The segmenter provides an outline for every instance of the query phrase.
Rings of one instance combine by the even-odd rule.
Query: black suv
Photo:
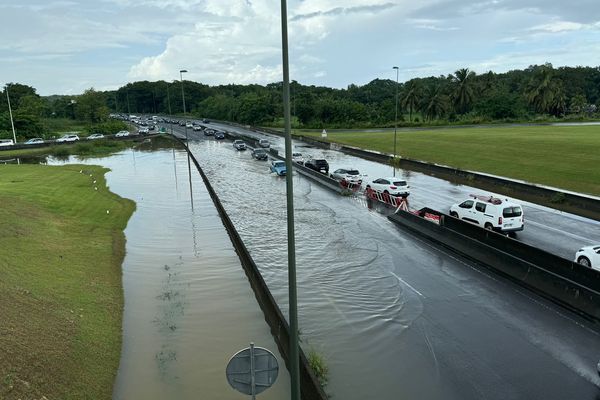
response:
[[[323,174],[328,174],[329,168],[328,162],[324,159],[312,159],[312,158],[307,161],[303,164],[307,167],[318,172],[325,173]]]
[[[251,154],[252,157],[258,160],[267,160],[268,156],[266,150],[262,148],[257,148],[253,150]]]

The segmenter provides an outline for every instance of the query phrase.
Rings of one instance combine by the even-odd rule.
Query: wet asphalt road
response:
[[[518,239],[524,242],[571,260],[574,256],[576,251],[581,247],[600,243],[600,222],[545,207],[513,198],[516,201],[523,205],[526,225],[524,231],[518,233]],[[471,194],[492,194],[498,197],[507,198],[506,196],[462,185],[457,185],[444,180],[423,174],[405,170],[397,170],[396,173],[407,179],[411,187],[410,203],[412,208],[430,207],[444,212],[449,212],[450,205],[461,202]],[[367,175],[367,180],[385,176],[392,176],[393,170],[389,166],[352,156],[337,151],[317,149],[294,140],[294,151],[298,151],[327,159],[330,165],[330,171],[344,167],[352,167]],[[240,128],[223,125],[214,124],[222,129],[260,138],[267,137],[282,154],[284,153],[284,138],[273,135],[263,135]]]
[[[345,198],[326,190],[303,177],[294,175],[298,273],[299,316],[304,348],[315,348],[324,356],[331,372],[328,391],[340,399],[396,399],[600,399],[600,381],[595,369],[600,353],[600,336],[598,328],[570,312],[499,277],[483,268],[397,228],[382,215],[368,209],[360,198]],[[265,163],[250,159],[249,152],[235,152],[229,141],[219,142],[189,131],[190,145],[262,272],[282,310],[287,313],[287,284],[285,230],[285,181],[269,174]],[[534,205],[526,205],[526,229],[518,239],[539,243],[569,257],[582,239],[598,237],[596,222],[557,213]],[[454,185],[416,173],[402,171],[412,186],[411,206],[439,208],[460,200],[474,189]],[[304,153],[325,154],[332,169],[350,164],[373,177],[383,168],[387,176],[390,168],[335,152],[304,148]],[[283,139],[270,137],[278,148]],[[570,228],[567,234],[561,233],[561,227]]]

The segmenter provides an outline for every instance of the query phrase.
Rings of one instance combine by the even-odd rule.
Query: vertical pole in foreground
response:
[[[286,0],[281,0],[282,47],[283,83],[283,101],[285,128],[285,147],[287,214],[288,252],[288,274],[289,296],[290,341],[289,358],[291,386],[291,400],[300,400],[299,358],[298,337],[297,302],[296,273],[295,248],[294,211],[293,200],[293,184],[292,173],[293,169],[292,160],[292,150],[290,104],[289,69],[288,51],[287,8]]]
[[[393,175],[395,178],[396,168],[396,143],[397,129],[398,107],[398,83],[399,67],[395,66],[392,68],[395,69],[397,73],[396,85],[396,89],[395,112],[395,117],[394,138],[394,150],[393,169]]]
[[[9,95],[8,86],[8,84],[5,88],[6,93],[7,97],[9,112],[12,130],[13,134],[14,144],[16,145],[17,143],[16,136],[13,119],[12,112]]]
[[[183,75],[181,74],[189,72],[184,69],[179,71],[180,73],[181,85],[182,93],[183,109],[185,125],[185,132],[186,144],[185,142],[187,156],[189,181],[190,191],[191,209],[193,213],[194,208],[193,203],[193,192],[191,176],[191,170],[189,150],[189,145],[188,141],[186,112],[184,88]]]
[[[168,83],[167,85],[167,92],[168,102],[169,116],[170,126],[171,136],[173,136],[173,130],[172,113],[170,99],[170,93]]]
[[[185,102],[184,85],[183,78],[182,74],[189,72],[186,70],[180,70],[180,74],[181,84],[182,93],[183,111],[185,124],[185,128],[186,146],[187,146],[188,137],[187,132],[187,122],[186,109]]]

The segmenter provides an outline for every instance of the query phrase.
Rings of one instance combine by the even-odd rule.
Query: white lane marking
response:
[[[592,244],[598,242],[588,238],[575,234],[565,231],[561,229],[554,228],[544,224],[530,220],[526,220],[525,223],[540,227],[549,230],[582,241]]]
[[[391,273],[401,282],[405,284],[407,286],[413,291],[420,296],[426,298],[424,295],[408,283],[392,271]]]

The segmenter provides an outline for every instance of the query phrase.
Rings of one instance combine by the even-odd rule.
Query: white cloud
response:
[[[281,80],[281,43],[280,0],[21,0],[0,4],[0,25],[3,29],[0,44],[0,58],[8,62],[0,64],[0,79],[26,82],[38,88],[40,93],[80,92],[91,86],[101,88],[118,86],[129,80],[179,80],[179,68],[189,69],[186,78],[210,84],[245,83],[268,83]],[[290,59],[290,78],[305,84],[345,87],[350,83],[363,84],[375,78],[395,78],[390,69],[392,65],[400,66],[401,78],[446,74],[466,66],[481,72],[490,69],[501,71],[549,61],[556,65],[600,65],[600,57],[596,43],[600,43],[600,7],[594,7],[593,0],[455,0],[288,0]]]
[[[131,79],[160,79],[171,80],[179,69],[184,67],[190,71],[187,78],[213,84],[224,83],[267,83],[277,79],[276,72],[280,70],[279,15],[263,11],[275,5],[275,0],[256,0],[251,3],[244,1],[221,2],[216,0],[206,2],[204,10],[222,17],[235,17],[235,19],[198,21],[187,33],[173,35],[167,42],[165,50],[159,55],[145,58],[131,68],[129,75]]]

